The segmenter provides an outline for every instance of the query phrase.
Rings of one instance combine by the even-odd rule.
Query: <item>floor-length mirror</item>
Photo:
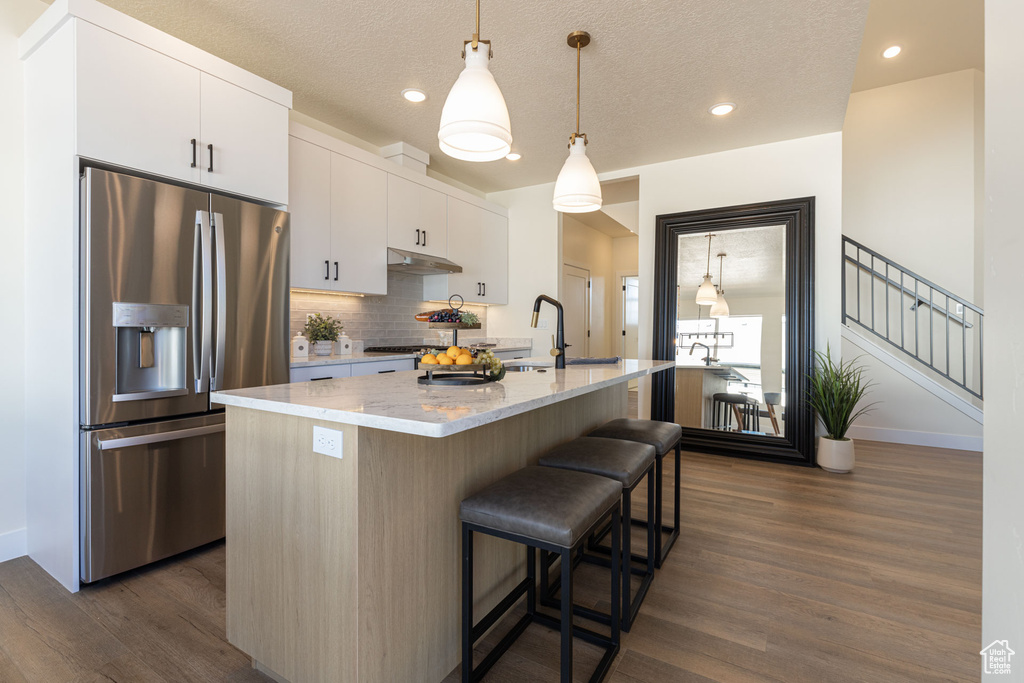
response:
[[[801,464],[813,464],[813,420],[806,399],[813,341],[813,198],[658,216],[656,233],[654,359],[676,360],[675,378],[653,381],[652,416],[682,425],[684,444],[695,450]]]

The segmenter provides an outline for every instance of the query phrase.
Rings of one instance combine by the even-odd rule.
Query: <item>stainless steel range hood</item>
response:
[[[444,258],[411,252],[398,249],[388,248],[388,269],[396,271],[420,275],[447,274],[464,272],[462,267]]]

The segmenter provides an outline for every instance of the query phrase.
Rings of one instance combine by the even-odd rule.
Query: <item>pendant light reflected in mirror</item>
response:
[[[710,270],[711,241],[714,234],[708,234],[708,257],[706,274],[703,281],[699,287],[694,301],[699,305],[711,306],[718,301],[718,292],[712,282]]]
[[[729,307],[724,295],[724,283],[722,277],[723,271],[722,267],[723,259],[728,254],[720,253],[717,255],[720,259],[720,270],[719,287],[716,301],[712,306],[709,314],[711,318],[724,318],[730,316]]]
[[[502,94],[487,65],[492,54],[490,41],[480,39],[480,1],[476,0],[476,31],[470,40],[464,43],[463,57],[466,65],[448,94],[442,112],[438,134],[439,146],[444,153],[458,159],[476,162],[492,161],[503,158],[511,151],[512,138],[509,114]]]
[[[586,154],[587,136],[579,132],[580,103],[580,57],[581,49],[590,43],[590,34],[584,31],[575,31],[567,37],[568,46],[576,48],[577,56],[576,131],[570,136],[569,149],[569,156],[558,175],[554,188],[553,206],[556,211],[568,213],[581,213],[590,212],[600,209],[602,205],[602,198],[600,182],[594,169]]]

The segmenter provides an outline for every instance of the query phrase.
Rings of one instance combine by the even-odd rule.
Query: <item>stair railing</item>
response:
[[[843,325],[853,322],[977,398],[983,398],[983,309],[920,276],[864,245],[843,236],[843,276],[842,281]]]

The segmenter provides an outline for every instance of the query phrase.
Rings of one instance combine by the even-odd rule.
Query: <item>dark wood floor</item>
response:
[[[632,632],[626,635],[609,680],[621,683],[695,681],[977,681],[981,599],[981,459],[980,454],[858,442],[856,471],[850,475],[686,453],[682,468],[684,508],[681,539],[657,576]],[[249,659],[224,640],[224,545],[216,544],[170,561],[120,576],[70,595],[26,557],[0,564],[0,681],[237,681],[268,680],[251,669]],[[557,636],[541,627],[532,625],[486,679],[492,681],[557,681]],[[582,566],[577,597],[599,605],[608,579],[595,567]],[[576,647],[578,680],[585,680],[595,655],[587,645]]]

